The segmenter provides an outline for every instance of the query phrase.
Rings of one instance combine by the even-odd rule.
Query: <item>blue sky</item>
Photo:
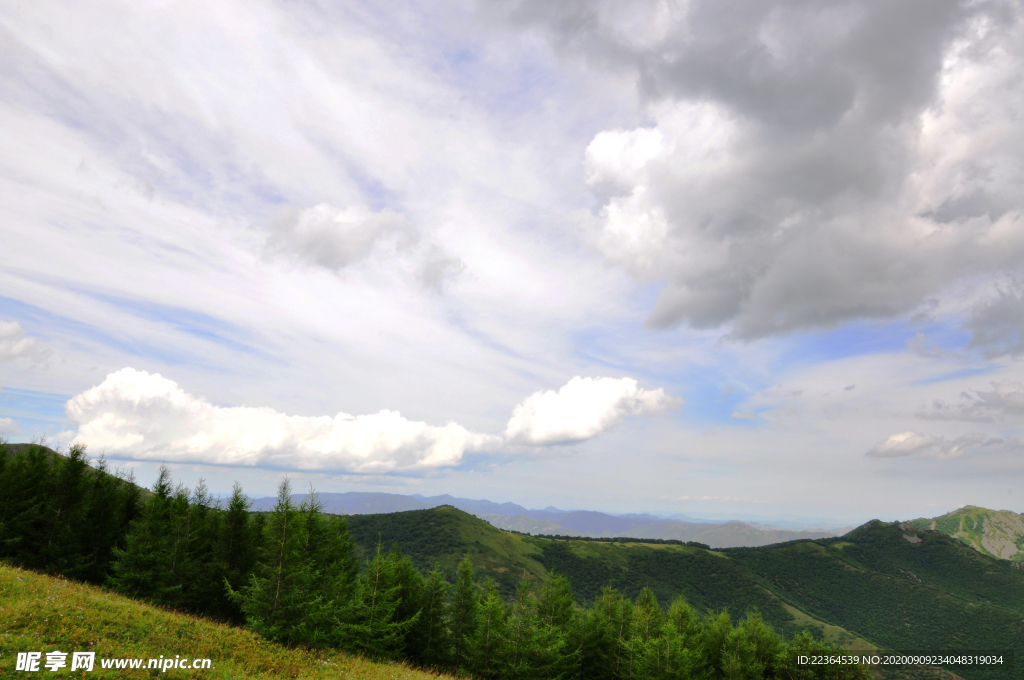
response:
[[[1022,7],[949,2],[799,6],[772,2],[403,2],[387,6],[220,1],[157,6],[99,2],[55,12],[41,4],[0,9],[0,230],[0,433],[11,441],[82,442],[148,481],[163,462],[181,479],[227,493],[236,478],[253,496],[272,493],[283,471],[324,491],[372,490],[479,497],[528,505],[715,516],[808,517],[847,522],[941,514],[965,503],[1021,510],[1024,400],[1024,205],[1020,201],[1023,103],[1015,83],[1024,61]]]

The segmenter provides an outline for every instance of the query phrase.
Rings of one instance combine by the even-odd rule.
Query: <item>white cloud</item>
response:
[[[13,419],[5,417],[0,417],[0,433],[7,434],[11,434],[17,431],[17,427],[15,422]]]
[[[915,432],[909,431],[892,435],[872,448],[867,454],[874,457],[903,457],[913,455],[920,452],[930,450],[938,446],[941,442],[941,438],[922,435]]]
[[[506,428],[505,437],[511,442],[538,445],[560,444],[587,440],[614,426],[626,416],[637,416],[662,412],[683,402],[666,394],[662,388],[651,390],[639,388],[637,381],[630,378],[585,378],[576,376],[558,391],[539,391],[529,396],[516,406]]]
[[[407,420],[397,412],[385,410],[373,415],[352,416],[344,413],[319,417],[289,416],[269,408],[217,406],[185,392],[177,384],[157,374],[125,368],[107,376],[103,383],[73,397],[66,405],[67,417],[78,426],[78,438],[94,449],[137,459],[182,461],[239,466],[273,466],[304,470],[344,470],[356,472],[391,472],[458,465],[466,451],[481,451],[501,443],[498,437],[474,433],[452,422],[440,427]]]
[[[26,335],[18,322],[6,322],[0,321],[0,362],[20,360],[35,363],[44,361],[49,355],[51,351],[46,348],[35,338]]]

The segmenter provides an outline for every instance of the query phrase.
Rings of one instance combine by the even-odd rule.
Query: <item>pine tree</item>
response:
[[[628,660],[623,653],[625,649],[623,643],[628,637],[632,620],[633,605],[615,589],[609,586],[602,589],[602,595],[595,604],[593,622],[588,635],[588,643],[584,652],[586,658],[584,663],[593,677],[601,677],[607,672],[612,677],[625,677],[623,669],[628,668]]]
[[[566,675],[575,667],[580,645],[574,634],[577,617],[570,583],[565,576],[552,572],[542,587],[536,605],[538,623],[537,650],[534,664],[547,677],[556,677]]]
[[[40,568],[39,546],[44,545],[47,536],[46,503],[50,488],[50,472],[51,466],[49,450],[40,445],[32,445],[19,453],[7,467],[7,478],[11,484],[4,502],[4,514],[0,519],[6,529],[0,553],[18,563],[31,568]]]
[[[109,473],[106,461],[101,458],[96,462],[95,471],[89,483],[87,508],[80,526],[76,529],[78,546],[76,563],[65,572],[67,576],[100,584],[106,580],[111,563],[114,557],[113,550],[123,540],[123,530],[120,518],[120,487],[122,483],[118,478]]]
[[[180,597],[181,585],[176,582],[171,549],[171,523],[172,483],[167,466],[161,466],[157,480],[153,487],[153,493],[146,502],[139,517],[131,524],[125,539],[124,548],[114,548],[115,561],[111,566],[110,585],[116,590],[134,597],[151,598],[160,603],[175,603]]]
[[[212,500],[204,480],[200,479],[190,496],[186,496],[188,507],[179,563],[176,570],[177,576],[183,587],[181,605],[190,611],[214,613],[223,608],[223,587],[216,571],[216,543],[219,531],[220,512],[211,507]]]
[[[357,570],[353,545],[348,535],[346,520],[337,518],[328,518],[322,515],[323,506],[313,488],[299,509],[301,541],[301,570],[297,583],[299,598],[305,602],[306,615],[302,623],[303,643],[314,648],[334,644],[339,636],[338,622],[345,619],[355,590]]]
[[[539,623],[536,613],[536,603],[530,591],[528,578],[524,575],[506,621],[507,639],[503,677],[513,680],[523,680],[537,676],[539,670],[546,664],[539,653],[542,646],[539,639]]]
[[[630,629],[623,641],[627,658],[626,678],[651,678],[660,677],[664,669],[664,650],[660,643],[663,625],[663,616],[658,602],[653,592],[645,587],[641,592],[634,605]]]
[[[291,501],[290,481],[286,478],[279,485],[277,503],[267,518],[257,563],[246,585],[240,593],[229,593],[240,605],[249,627],[267,638],[288,643],[296,640],[304,612],[303,603],[297,596],[302,569],[300,518],[298,510]]]
[[[264,527],[257,550],[258,558],[246,585],[237,593],[228,581],[224,584],[230,597],[239,604],[250,627],[269,638],[289,643],[317,647],[336,644],[351,626],[349,607],[353,593],[356,568],[354,549],[344,520],[323,517],[322,507],[313,491],[299,508],[292,504],[290,482],[286,479],[280,484],[276,508],[264,519],[259,516],[253,521],[253,528]],[[243,504],[239,489],[233,504],[237,513]]]
[[[408,619],[397,619],[396,614],[399,608],[401,586],[397,577],[398,560],[394,552],[384,556],[381,546],[378,544],[374,557],[368,561],[359,581],[359,586],[352,610],[352,622],[344,626],[343,635],[347,647],[373,658],[394,658],[400,653],[405,635],[418,621],[419,613]]]
[[[215,527],[216,535],[213,558],[211,566],[211,579],[215,579],[218,587],[218,593],[216,599],[216,608],[219,615],[230,620],[237,621],[241,618],[239,606],[227,596],[227,592],[241,590],[255,566],[256,556],[255,523],[250,516],[249,509],[251,502],[244,495],[239,483],[235,481],[232,494],[224,512],[215,514],[218,519]]]
[[[50,477],[44,508],[45,543],[39,546],[38,567],[47,571],[62,573],[78,561],[77,554],[79,532],[83,530],[83,524],[86,508],[88,487],[86,475],[89,467],[84,445],[77,443],[71,446],[67,456],[57,454],[51,462]]]
[[[499,677],[499,673],[504,669],[507,638],[506,620],[507,616],[506,607],[500,596],[493,580],[488,579],[484,585],[479,612],[478,625],[472,648],[472,661],[471,665],[474,675],[487,679]]]
[[[702,642],[702,622],[686,601],[684,596],[679,595],[673,601],[667,612],[663,635],[665,666],[665,677],[673,679],[689,679],[700,680],[711,675],[705,648]]]
[[[439,568],[435,565],[423,584],[420,599],[420,616],[415,625],[410,631],[407,637],[409,641],[408,648],[410,658],[419,665],[429,668],[439,669],[447,666],[450,661],[451,638],[448,630],[449,614],[447,605],[450,587],[444,579]]]
[[[451,626],[453,645],[453,662],[456,669],[462,668],[466,662],[467,651],[476,631],[479,606],[478,590],[473,583],[473,570],[472,559],[467,555],[458,566],[457,573],[457,580],[454,590],[452,603],[450,608]]]

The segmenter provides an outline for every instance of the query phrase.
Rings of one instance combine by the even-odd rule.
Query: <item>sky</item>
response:
[[[149,486],[163,463],[184,483],[228,494],[235,479],[252,496],[273,495],[284,475],[299,489],[457,495],[543,507],[845,522],[937,516],[965,504],[1024,511],[1024,6],[999,0],[815,1],[398,0],[394,3],[236,0],[1,4],[0,10],[0,433],[9,441],[79,442]]]

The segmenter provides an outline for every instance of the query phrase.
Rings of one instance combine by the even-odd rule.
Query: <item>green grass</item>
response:
[[[0,677],[23,676],[14,669],[17,652],[46,651],[96,651],[94,672],[75,671],[84,677],[153,677],[162,675],[156,670],[101,670],[99,659],[113,657],[154,658],[177,655],[212,659],[211,670],[168,670],[163,677],[192,677],[210,680],[260,677],[345,679],[350,680],[427,680],[438,676],[397,664],[377,663],[336,652],[321,652],[286,648],[267,641],[252,632],[184,614],[165,611],[97,588],[0,564]],[[71,676],[67,667],[53,677]],[[41,673],[50,676],[50,672],[41,668]]]

